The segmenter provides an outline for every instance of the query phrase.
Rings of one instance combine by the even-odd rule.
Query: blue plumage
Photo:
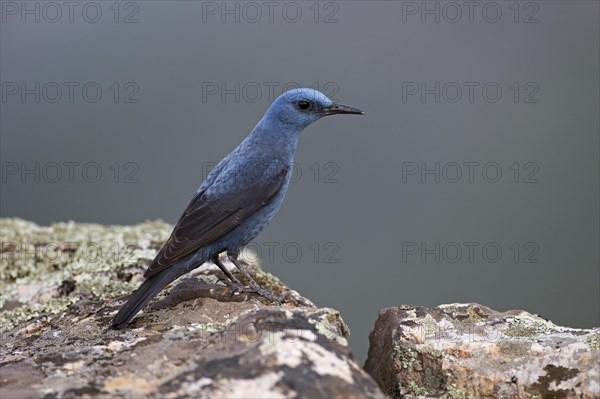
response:
[[[320,92],[310,89],[297,89],[286,92],[276,99],[254,129],[238,147],[228,155],[214,168],[198,190],[176,225],[171,235],[144,275],[147,279],[142,285],[128,300],[113,319],[113,327],[117,328],[125,325],[167,284],[211,259],[231,280],[235,289],[256,292],[275,301],[275,296],[255,283],[237,260],[241,248],[252,240],[269,224],[281,205],[289,184],[294,157],[300,133],[311,123],[325,116],[335,114],[363,114],[361,110],[335,103]],[[218,255],[226,251],[230,259],[250,281],[251,288],[243,287],[218,260]]]

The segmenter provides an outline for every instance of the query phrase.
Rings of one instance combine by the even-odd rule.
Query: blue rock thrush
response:
[[[221,161],[211,172],[195,194],[166,242],[144,274],[147,278],[114,317],[112,327],[118,328],[128,324],[140,310],[169,283],[210,260],[218,266],[231,281],[226,283],[234,291],[254,292],[276,302],[278,298],[255,282],[237,259],[242,248],[258,235],[269,223],[281,205],[290,180],[293,161],[300,133],[311,123],[327,115],[340,114],[364,114],[359,109],[335,103],[317,90],[303,88],[289,91],[277,98],[257,125],[241,144]],[[221,252],[226,252],[229,259],[249,282],[250,287],[246,287],[218,260]]]

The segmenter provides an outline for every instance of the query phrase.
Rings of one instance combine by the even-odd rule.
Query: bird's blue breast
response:
[[[278,211],[283,201],[289,184],[291,173],[291,168],[285,177],[285,181],[279,192],[271,199],[271,201],[257,211],[249,218],[244,222],[225,235],[219,241],[223,241],[219,244],[224,250],[235,251],[246,245],[256,237],[270,222]]]

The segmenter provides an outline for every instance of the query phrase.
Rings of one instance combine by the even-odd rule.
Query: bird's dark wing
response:
[[[196,194],[177,223],[171,235],[144,274],[144,277],[148,278],[169,267],[182,258],[213,242],[245,221],[262,207],[268,204],[281,189],[285,182],[289,167],[281,165],[277,173],[273,173],[271,177],[262,180],[235,193],[222,196],[209,196],[206,191],[201,191]]]

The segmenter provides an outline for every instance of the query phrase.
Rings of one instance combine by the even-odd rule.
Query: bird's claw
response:
[[[237,293],[255,293],[279,305],[283,302],[283,299],[277,296],[268,290],[259,286],[257,283],[249,285],[251,286],[246,286],[238,280],[239,281],[232,281],[228,279],[224,278],[220,278],[217,282],[223,282],[226,287],[230,290],[230,298],[234,296]]]
[[[255,293],[277,304],[277,305],[281,305],[284,299],[274,294],[270,291],[257,285],[258,286],[250,287],[244,287],[243,292]]]
[[[231,280],[228,279],[223,277],[219,278],[218,278],[216,282],[217,284],[221,282],[222,282],[226,285],[228,285],[227,282]]]
[[[231,281],[230,279],[226,278],[219,278],[216,283],[222,282],[227,288],[230,292],[230,299],[236,294],[234,293],[240,292],[243,290],[244,286],[241,282],[237,281]]]

